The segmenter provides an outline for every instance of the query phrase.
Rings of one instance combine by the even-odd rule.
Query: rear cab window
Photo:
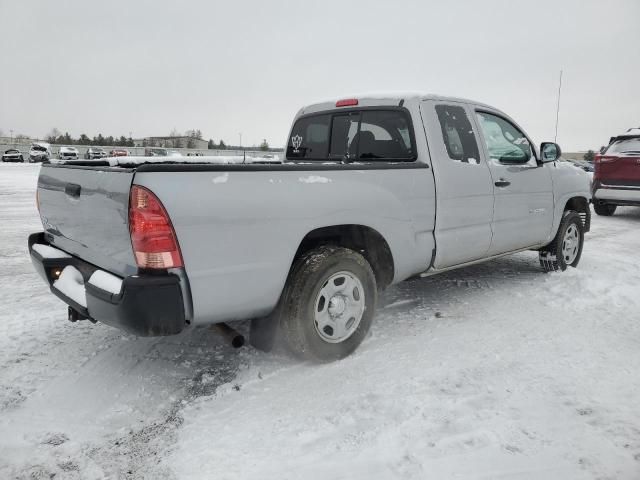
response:
[[[417,157],[413,129],[409,112],[402,108],[388,108],[367,107],[359,109],[333,111],[329,113],[313,114],[299,118],[294,125],[288,142],[286,156],[288,160],[371,161],[415,161]]]

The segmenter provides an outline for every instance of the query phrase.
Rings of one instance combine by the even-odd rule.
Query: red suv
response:
[[[623,134],[616,137],[612,137],[608,146],[602,149],[600,154],[596,155],[594,160],[595,168],[592,190],[594,208],[597,215],[612,216],[618,205],[625,205],[640,206],[640,128],[632,128]]]

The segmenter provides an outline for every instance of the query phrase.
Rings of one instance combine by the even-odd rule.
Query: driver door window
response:
[[[490,159],[507,164],[525,164],[533,159],[535,163],[535,155],[529,141],[526,137],[519,129],[509,122],[501,117],[484,112],[477,112],[477,118],[486,146]]]

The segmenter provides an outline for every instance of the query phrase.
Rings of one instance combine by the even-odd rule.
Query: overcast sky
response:
[[[293,115],[304,103],[363,91],[412,90],[465,97],[491,104],[513,116],[538,143],[554,137],[559,69],[564,69],[558,140],[565,152],[599,147],[615,134],[640,124],[640,0],[412,1],[395,0],[333,1],[179,1],[0,0],[0,32],[2,56],[0,62],[0,130],[43,137],[54,127],[72,134],[132,136],[168,135],[171,130],[201,129],[205,137],[237,145],[241,131],[244,145],[258,144],[264,137],[273,146],[283,146]]]

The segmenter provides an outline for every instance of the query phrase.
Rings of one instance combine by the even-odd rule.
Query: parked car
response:
[[[2,155],[2,162],[23,162],[24,160],[22,153],[17,149],[12,148],[5,150],[5,151]]]
[[[181,157],[184,155],[178,151],[174,150],[168,150],[167,152],[167,156],[172,157]]]
[[[146,148],[145,149],[145,156],[167,156],[168,154],[167,149],[159,147],[148,147]]]
[[[45,163],[49,163],[51,156],[50,144],[46,143],[33,143],[30,148],[29,155],[29,162],[32,163],[40,162]]]
[[[594,165],[590,162],[585,160],[575,159],[567,159],[567,161],[571,163],[578,168],[580,168],[585,171],[588,172],[594,172]]]
[[[112,157],[120,157],[129,156],[129,154],[128,150],[124,149],[114,149],[109,152],[109,156]]]
[[[87,159],[99,159],[104,158],[107,156],[107,152],[103,149],[98,147],[89,147],[85,153],[84,158]]]
[[[347,99],[306,106],[297,113],[286,144],[286,163],[265,164],[250,158],[204,159],[197,164],[191,159],[148,162],[141,158],[122,159],[106,167],[42,167],[38,183],[39,208],[45,231],[32,234],[28,242],[32,263],[54,293],[69,306],[69,318],[100,321],[139,335],[171,335],[196,326],[251,319],[251,342],[268,351],[276,333],[294,354],[323,362],[347,356],[362,342],[371,326],[379,292],[393,284],[418,275],[431,275],[526,250],[538,250],[541,268],[549,272],[577,266],[590,220],[588,174],[558,160],[562,150],[554,143],[543,143],[539,151],[517,123],[501,111],[482,103],[431,95],[390,95]]]
[[[600,153],[595,156],[595,169],[592,190],[594,209],[598,215],[609,216],[614,214],[617,206],[622,205],[640,206],[640,128],[632,128],[620,135],[611,138],[609,145],[603,148]]]
[[[59,160],[78,160],[79,156],[78,148],[72,147],[63,146],[59,148],[58,155]]]

